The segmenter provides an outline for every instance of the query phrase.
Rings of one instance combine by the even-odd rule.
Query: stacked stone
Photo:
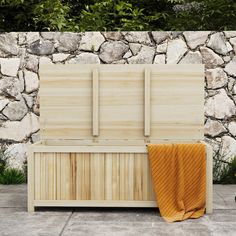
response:
[[[204,63],[206,79],[205,92],[205,136],[207,141],[212,143],[216,149],[222,146],[222,156],[225,152],[229,157],[236,153],[236,55],[236,31],[219,32],[201,31],[189,32],[87,32],[83,33],[57,32],[31,32],[5,33],[0,35],[0,135],[1,143],[6,143],[8,147],[7,152],[13,157],[10,161],[12,166],[21,167],[26,157],[26,149],[28,144],[39,140],[39,77],[38,73],[40,65],[46,63],[72,63],[85,64],[89,63],[114,64],[151,64]]]

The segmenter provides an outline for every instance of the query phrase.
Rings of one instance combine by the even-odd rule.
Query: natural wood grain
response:
[[[40,120],[42,141],[32,146],[32,159],[29,158],[29,191],[28,210],[33,211],[35,206],[70,206],[157,207],[152,185],[146,146],[147,142],[160,143],[198,142],[203,140],[204,116],[204,65],[198,65],[69,65],[58,65],[44,65],[40,67]],[[207,213],[212,212],[212,156],[211,147],[207,146]]]
[[[91,139],[95,136],[98,140],[111,139],[121,140],[128,139],[144,140],[146,136],[150,139],[187,139],[202,140],[204,135],[203,131],[204,121],[204,74],[203,65],[191,64],[193,65],[158,65],[61,65],[45,65],[40,68],[40,102],[41,108],[40,121],[42,129],[42,139],[82,139],[87,140]]]
[[[151,77],[151,72],[149,68],[147,68],[145,69],[144,86],[144,136],[150,136],[150,117],[150,110],[151,106],[150,101],[151,96],[150,91],[151,87],[150,89],[151,83],[150,85]]]
[[[98,136],[99,134],[99,73],[97,68],[94,68],[92,72],[93,74],[93,136]]]
[[[147,187],[149,185],[150,175],[147,156],[146,154],[138,153],[61,153],[35,153],[35,179],[35,200],[111,200],[116,201],[120,200],[124,201],[133,200],[139,201],[144,200],[150,201],[155,199],[151,199],[151,189]]]

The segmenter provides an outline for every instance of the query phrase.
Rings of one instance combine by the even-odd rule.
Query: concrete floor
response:
[[[39,209],[34,213],[29,214],[26,210],[27,192],[26,185],[10,186],[6,186],[0,185],[0,236],[52,236],[56,235],[71,236],[114,236],[142,236],[153,235],[157,236],[161,235],[165,236],[169,235],[174,236],[184,235],[189,236],[202,236],[215,235],[220,236],[229,235],[236,236],[236,204],[234,199],[236,194],[236,185],[214,185],[214,213],[211,215],[207,215],[195,220],[187,220],[183,222],[171,223],[167,223],[161,218],[157,209],[110,209],[99,208],[53,209]]]

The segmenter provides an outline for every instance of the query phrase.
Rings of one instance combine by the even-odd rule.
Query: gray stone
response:
[[[233,51],[233,48],[229,42],[226,42],[226,44],[228,51],[229,52]]]
[[[18,58],[0,58],[1,72],[3,75],[12,76],[17,76],[17,74],[20,64],[20,59]]]
[[[221,140],[222,140],[222,148],[221,152],[222,158],[223,156],[226,161],[228,158],[228,161],[233,158],[236,154],[236,140],[233,138],[229,136],[225,135],[226,136],[223,136]]]
[[[165,64],[165,54],[159,54],[155,56],[154,60],[154,64]]]
[[[26,34],[28,33],[24,32],[18,32],[18,41],[19,45],[27,44],[26,43]]]
[[[229,91],[233,94],[234,94],[234,87],[236,80],[234,78],[230,77],[228,78],[228,82],[227,86]],[[236,90],[235,91],[236,93]]]
[[[25,66],[26,62],[25,60],[26,56],[26,49],[24,48],[20,48],[19,51],[20,64],[19,67],[21,69]]]
[[[124,59],[120,59],[122,60],[114,61],[110,64],[127,64],[126,60]]]
[[[21,143],[17,143],[19,144],[13,144],[8,146],[5,152],[7,155],[8,156],[7,161],[7,165],[12,168],[14,168],[20,170],[24,170],[24,163],[26,162],[27,158],[27,149],[29,145],[30,144]]]
[[[132,31],[128,32],[125,32],[123,33],[126,40],[130,43],[138,43],[146,45],[152,45],[151,39],[150,38],[148,32],[142,31]]]
[[[223,133],[226,133],[227,131],[225,127],[219,122],[215,120],[208,119],[206,123],[205,122],[204,131],[205,135],[208,135],[212,137],[215,137]]]
[[[105,38],[113,40],[117,40],[117,41],[122,39],[122,35],[121,32],[117,31],[110,31],[106,32],[103,32],[103,34],[105,37]]]
[[[172,31],[171,34],[171,39],[173,39],[177,38],[182,35],[183,31]]]
[[[17,101],[11,102],[6,106],[2,112],[5,116],[9,118],[9,120],[13,121],[20,120],[25,116],[28,110],[26,105],[23,99],[19,100],[21,101]]]
[[[132,56],[132,53],[129,49],[128,53],[127,51],[123,57],[124,58],[126,59]]]
[[[233,121],[228,124],[228,129],[231,134],[236,137],[236,121]]]
[[[51,41],[47,40],[38,40],[28,46],[27,48],[27,52],[32,53],[30,54],[43,55],[49,55],[53,53],[55,49],[53,43]]]
[[[72,52],[78,49],[78,47],[81,37],[81,35],[77,33],[73,33],[65,32],[61,34],[59,38],[59,44],[57,48],[59,52]]]
[[[79,48],[80,50],[91,51],[98,51],[101,45],[105,40],[105,39],[101,33],[99,32],[85,32],[83,36],[82,37]]]
[[[53,64],[50,58],[49,58],[45,56],[44,57],[40,57],[39,62],[39,69],[41,65],[44,65]]]
[[[92,53],[84,52],[86,53],[82,53],[73,58],[68,61],[67,62],[67,63],[72,64],[100,64],[100,61],[98,56]]]
[[[224,62],[222,58],[213,51],[210,49],[206,47],[200,47],[200,51],[203,59],[203,64],[205,64],[205,67],[208,68],[214,68],[223,64]]]
[[[236,37],[236,31],[224,31],[224,33],[227,39],[228,38]]]
[[[54,54],[52,55],[53,59],[52,57],[53,62],[61,62],[66,60],[70,55],[71,54],[65,53],[56,53],[58,54]]]
[[[62,235],[61,233],[65,225],[65,223],[68,219],[71,213],[62,211],[63,212],[49,212],[41,212],[33,214],[29,214],[25,209],[19,208],[11,209],[5,210],[5,214],[1,214],[0,217],[1,224],[0,227],[1,236],[14,236],[18,235],[31,236],[55,236]],[[20,194],[17,198],[21,198]]]
[[[23,93],[22,95],[26,103],[29,108],[32,108],[34,102],[34,98],[31,96],[27,94]]]
[[[165,42],[156,46],[156,52],[159,53],[166,53],[167,49],[167,42]]]
[[[59,32],[42,32],[40,33],[43,38],[46,39],[51,40],[55,40],[59,39],[61,33]]]
[[[37,115],[39,116],[40,114],[40,102],[39,104],[40,100],[39,94],[38,94],[34,102],[33,108],[33,112]]]
[[[214,50],[216,52],[222,55],[225,55],[230,51],[227,46],[225,37],[223,33],[222,32],[218,32],[210,36],[210,39],[208,43],[207,42],[207,46]]]
[[[40,39],[40,37],[39,32],[29,32],[26,34],[26,38],[27,44],[30,44]]]
[[[129,43],[130,50],[132,51],[133,55],[137,55],[140,50],[142,46],[141,44],[135,43]]]
[[[234,58],[226,65],[224,70],[225,70],[226,73],[232,76],[236,76],[236,56],[234,56]]]
[[[200,53],[201,52],[195,51],[197,52],[193,52],[189,51],[179,63],[180,64],[202,64],[202,57]]]
[[[231,59],[231,57],[229,56],[224,56],[223,58],[224,62],[229,62]]]
[[[188,46],[192,49],[194,49],[201,45],[204,45],[206,41],[208,36],[210,33],[210,31],[187,31],[183,33],[184,36],[187,42]]]
[[[96,209],[79,208],[72,213],[68,210],[59,210],[55,209],[48,211],[39,208],[35,213],[26,213],[27,197],[27,185],[0,185],[0,223],[0,232],[4,235],[14,236],[20,234],[28,236],[41,235],[71,235],[99,235],[107,236],[118,235],[141,235],[145,236],[154,235],[182,235],[193,235],[197,236],[201,235],[205,236],[212,235],[235,235],[235,204],[234,200],[236,185],[213,185],[214,197],[214,214],[206,214],[198,219],[190,219],[185,221],[172,224],[167,224],[160,216],[159,212],[155,209],[113,209],[109,208],[105,209],[102,208]]]
[[[234,84],[232,90],[232,92],[235,96],[236,92],[236,84]],[[234,82],[235,82],[235,81],[234,80]]]
[[[143,45],[140,51],[137,55],[132,57],[128,59],[128,63],[131,64],[152,64],[155,52],[155,48],[153,47],[151,47]]]
[[[228,118],[236,114],[236,108],[234,103],[228,96],[225,90],[224,89],[220,89],[218,94],[214,96],[207,99],[205,106],[205,114],[208,116],[214,117],[218,119],[223,119]]]
[[[30,93],[37,90],[39,86],[39,82],[38,75],[36,73],[26,70],[24,71],[25,87],[25,91],[28,93]]]
[[[7,120],[7,116],[6,118],[3,114],[0,114],[0,127],[2,125],[3,121],[6,121]]]
[[[40,132],[39,131],[37,132],[32,134],[31,137],[33,143],[34,143],[40,140]]]
[[[39,124],[38,117],[32,113],[28,113],[21,121],[6,121],[3,125],[0,130],[0,135],[1,139],[6,140],[11,140],[20,142],[21,141],[26,138],[30,136],[31,133],[34,133],[39,130]]]
[[[0,34],[0,56],[3,57],[10,55],[17,55],[19,51],[19,49],[17,45],[17,38],[14,33],[4,33]]]
[[[38,71],[39,61],[38,56],[32,55],[28,55],[28,56],[25,67],[27,69],[37,73]]]
[[[159,44],[165,40],[170,37],[170,32],[162,31],[152,31],[151,33],[156,44]]]
[[[25,86],[24,82],[24,78],[23,71],[21,70],[19,70],[18,75],[19,82],[19,86],[20,92],[23,92],[24,90],[24,86]]]
[[[167,64],[175,64],[179,62],[179,61],[182,57],[187,51],[187,47],[185,43],[182,39],[173,39],[175,40],[171,40],[168,42],[167,51]]]
[[[15,210],[10,213],[16,212],[18,211],[14,208],[21,208],[21,211],[26,208],[25,207],[27,202],[27,185],[25,184],[20,184],[18,185],[0,185],[0,215],[3,216],[5,212],[4,212],[3,208],[12,208]],[[18,194],[20,197],[20,199],[17,199]]]
[[[22,88],[22,84],[21,80],[16,78],[10,77],[2,77],[4,78],[0,79],[0,95],[5,95],[11,98],[13,98],[17,100],[20,100],[22,96],[21,97]]]
[[[129,49],[128,45],[120,41],[114,41],[110,42],[107,42],[103,43],[100,49],[100,54],[99,56],[101,60],[107,63],[111,63],[112,61],[116,61],[122,59],[123,56]]]
[[[216,69],[210,69],[206,70],[205,74],[206,76],[207,81],[207,85],[208,89],[215,89],[220,88],[226,85],[228,81],[228,78],[226,74],[223,70],[224,69],[218,68],[214,68]]]
[[[8,100],[10,99],[5,98],[0,98],[0,110],[1,112],[10,101]]]
[[[209,215],[209,220],[215,223],[215,222],[224,223],[222,222],[232,223],[232,225],[234,225],[236,221],[236,217],[235,210],[231,209],[229,210],[225,210],[226,209],[225,207],[223,211],[223,209],[221,210],[214,210],[214,214]],[[229,192],[230,191],[225,191],[225,188],[222,192],[222,190],[218,193],[222,193],[223,191],[227,193],[228,196]],[[233,185],[229,185],[227,186],[232,186],[232,189],[234,189]],[[235,205],[236,205],[234,201],[233,203]],[[218,185],[216,186],[220,186],[222,185]],[[233,195],[234,195],[233,191],[232,194]]]
[[[236,36],[235,38],[231,38],[230,41],[230,42],[233,46],[234,52],[236,55]]]

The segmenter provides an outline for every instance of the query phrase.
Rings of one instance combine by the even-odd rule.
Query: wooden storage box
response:
[[[42,206],[72,206],[137,207],[157,207],[149,167],[146,143],[184,143],[203,142],[204,132],[204,65],[87,65],[66,64],[68,65],[45,65],[40,67],[40,114],[41,136],[42,140],[30,146],[28,162],[28,210],[33,212],[35,207]],[[206,144],[207,162],[207,212],[212,212],[212,148]]]

